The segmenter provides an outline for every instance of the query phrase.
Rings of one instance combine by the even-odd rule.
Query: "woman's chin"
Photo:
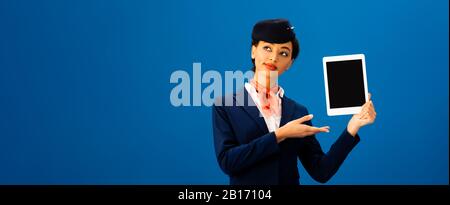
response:
[[[278,74],[278,70],[276,69],[263,68],[255,70],[262,73],[268,73],[268,74],[272,72],[277,72]]]

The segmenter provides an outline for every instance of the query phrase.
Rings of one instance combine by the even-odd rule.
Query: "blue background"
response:
[[[345,127],[350,116],[328,117],[326,113],[322,65],[322,56],[364,53],[366,57],[368,83],[378,115],[375,124],[360,129],[361,140],[328,184],[448,184],[449,88],[448,79],[449,57],[448,0],[425,1],[398,0],[356,1],[165,1],[157,2],[132,0],[38,1],[4,0],[0,4],[0,184],[228,184],[228,178],[221,171],[216,161],[213,145],[211,107],[173,107],[170,102],[170,92],[176,85],[168,82],[173,71],[182,69],[192,74],[192,63],[202,62],[202,71],[248,70],[250,66],[250,38],[252,26],[261,19],[286,17],[294,26],[301,45],[300,56],[289,71],[281,76],[280,82],[289,97],[306,106],[315,116],[313,123],[320,126],[329,125],[332,132],[316,136],[326,152]],[[316,184],[304,170],[300,164],[301,184]]]

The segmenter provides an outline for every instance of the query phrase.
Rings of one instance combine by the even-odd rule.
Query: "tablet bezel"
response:
[[[325,90],[326,98],[327,114],[328,116],[345,115],[356,114],[360,112],[362,107],[362,106],[351,107],[335,108],[330,108],[329,95],[328,83],[327,68],[326,63],[329,62],[343,61],[352,60],[361,60],[362,64],[363,74],[364,89],[365,101],[366,103],[368,99],[368,90],[366,74],[365,55],[363,54],[354,54],[350,55],[330,56],[323,57],[323,68],[324,74]]]

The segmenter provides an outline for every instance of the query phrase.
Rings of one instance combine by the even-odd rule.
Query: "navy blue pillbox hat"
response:
[[[285,43],[290,41],[294,41],[295,37],[294,28],[289,22],[288,20],[282,19],[270,19],[268,20],[264,20],[257,23],[254,25],[252,33],[252,40],[257,41],[265,41],[271,43]]]

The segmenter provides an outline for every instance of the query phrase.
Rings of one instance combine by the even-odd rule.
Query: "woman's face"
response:
[[[292,58],[292,42],[289,42],[280,44],[274,43],[269,43],[264,41],[260,41],[256,46],[254,44],[252,47],[252,54],[251,52],[252,57],[255,61],[256,72],[267,71],[261,73],[268,73],[271,71],[278,71],[278,76],[279,76],[290,67],[293,61]]]

